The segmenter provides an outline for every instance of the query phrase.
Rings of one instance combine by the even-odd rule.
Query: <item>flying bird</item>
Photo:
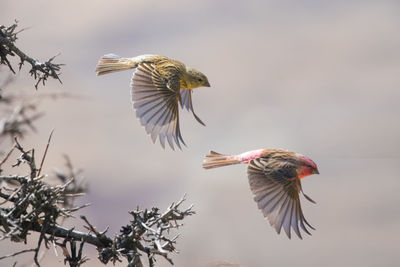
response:
[[[291,237],[291,227],[300,239],[302,239],[300,228],[309,235],[311,234],[307,227],[315,230],[307,221],[303,214],[300,203],[300,191],[306,199],[313,203],[316,203],[303,192],[300,179],[313,174],[319,174],[317,166],[312,160],[300,154],[282,149],[260,149],[236,155],[225,155],[212,151],[205,158],[203,164],[203,168],[208,169],[241,163],[248,164],[247,172],[251,191],[258,206],[264,215],[279,234],[282,227],[290,239]]]
[[[200,124],[205,125],[199,117],[195,114],[192,102],[192,89],[200,87],[210,87],[207,77],[202,73],[192,68],[187,67],[181,62],[164,56],[154,55],[142,55],[130,58],[124,58],[114,54],[107,54],[100,58],[95,70],[98,76],[118,71],[130,69],[135,69],[131,81],[131,97],[136,114],[146,131],[151,137],[154,144],[158,137],[161,145],[165,149],[165,139],[174,151],[174,142],[181,149],[180,143],[186,145],[181,135],[179,123],[179,105],[187,110],[192,112],[194,117]]]

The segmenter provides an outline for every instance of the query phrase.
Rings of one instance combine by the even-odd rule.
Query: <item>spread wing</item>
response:
[[[172,75],[168,79],[162,75],[155,68],[153,64],[147,63],[142,63],[136,68],[132,78],[131,86],[132,88],[131,93],[133,105],[137,116],[148,134],[150,134],[154,144],[158,136],[163,149],[165,146],[165,139],[173,150],[174,148],[174,142],[181,149],[180,142],[185,144],[181,135],[179,124],[179,109],[178,104],[180,96],[179,81],[179,77]]]
[[[268,219],[271,225],[280,233],[282,226],[288,237],[291,238],[291,227],[301,240],[302,238],[299,227],[300,226],[307,234],[311,235],[307,227],[314,229],[306,220],[303,214],[300,203],[299,194],[301,190],[301,185],[294,167],[291,163],[288,163],[277,170],[268,167],[268,159],[260,158],[250,161],[248,168],[248,176],[251,189],[254,195],[254,199],[257,203],[258,207]]]
[[[195,114],[192,102],[192,90],[185,89],[181,89],[181,99],[182,97],[181,107],[183,108],[185,107],[188,111],[192,111],[192,113],[195,118],[198,122],[204,126],[206,126],[205,125],[199,117]]]

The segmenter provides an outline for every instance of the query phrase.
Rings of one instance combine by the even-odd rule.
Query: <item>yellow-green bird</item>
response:
[[[165,139],[173,150],[174,148],[174,141],[181,150],[180,141],[186,146],[181,134],[179,124],[179,104],[192,112],[196,120],[200,123],[205,126],[199,117],[195,114],[192,102],[192,89],[200,87],[210,87],[207,77],[202,73],[192,68],[186,67],[182,62],[163,56],[146,54],[130,58],[124,58],[114,54],[107,54],[100,59],[96,67],[97,76],[123,70],[131,69],[135,69],[131,81],[131,95],[134,109],[136,110],[136,114],[147,133],[151,135],[153,143],[159,138],[161,146],[165,148]]]

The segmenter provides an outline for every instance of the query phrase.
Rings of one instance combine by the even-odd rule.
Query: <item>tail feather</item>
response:
[[[210,153],[210,155],[206,155],[206,157],[210,157],[215,155],[222,156],[226,156],[224,155],[219,153],[211,150]]]
[[[220,167],[225,166],[237,164],[241,163],[241,161],[234,158],[233,156],[220,154],[214,151],[210,151],[210,154],[205,156],[205,158],[203,162],[203,167],[204,169],[208,169]]]
[[[102,75],[114,72],[119,71],[125,70],[137,67],[137,63],[130,58],[124,58],[114,54],[107,54],[100,58],[100,59],[96,67],[95,71],[97,75]]]

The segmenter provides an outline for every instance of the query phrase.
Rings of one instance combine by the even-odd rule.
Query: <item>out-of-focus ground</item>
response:
[[[20,49],[42,60],[61,52],[58,61],[66,64],[61,77],[63,84],[51,81],[38,92],[68,92],[85,96],[79,100],[46,101],[42,107],[48,114],[36,124],[40,130],[22,141],[26,144],[39,146],[38,153],[43,152],[50,130],[55,129],[45,168],[45,172],[51,172],[51,166],[63,166],[62,153],[68,153],[77,167],[82,167],[91,191],[80,202],[91,202],[91,206],[82,211],[100,230],[109,225],[112,234],[129,221],[128,209],[156,206],[165,207],[188,192],[188,204],[194,203],[197,215],[187,219],[177,246],[182,251],[173,257],[177,266],[193,266],[218,260],[241,264],[248,267],[279,266],[399,266],[400,216],[399,194],[400,136],[400,6],[398,1],[82,1],[19,1],[3,0],[0,9],[1,24],[8,25],[18,18],[22,27],[31,27],[22,33],[18,42]],[[131,71],[96,77],[94,68],[100,56],[111,52],[124,56],[154,53],[178,59],[207,74],[212,87],[196,89],[193,98],[196,111],[208,127],[201,127],[186,110],[181,113],[182,134],[189,147],[179,151],[163,150],[158,143],[154,146],[136,118],[131,106],[129,87]],[[211,149],[224,153],[237,153],[263,147],[290,149],[309,156],[318,164],[321,175],[303,179],[303,189],[317,202],[317,206],[303,201],[303,210],[308,221],[318,229],[301,240],[276,234],[258,210],[249,190],[245,166],[236,166],[206,171],[201,168],[202,158]],[[28,76],[26,66],[8,90],[23,88],[30,94],[35,94],[32,78]],[[51,249],[43,262],[44,266],[64,265]],[[4,240],[0,245],[0,255],[24,247],[18,244],[12,247]],[[86,251],[91,259],[85,266],[99,266],[94,249]],[[170,266],[160,258],[157,266]]]

